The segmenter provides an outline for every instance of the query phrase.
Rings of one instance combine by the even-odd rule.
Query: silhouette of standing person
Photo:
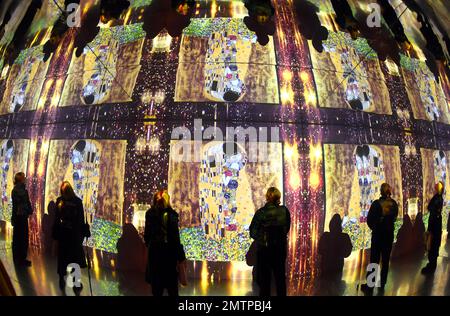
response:
[[[435,194],[428,204],[429,218],[428,226],[427,231],[429,235],[430,241],[428,251],[428,264],[420,271],[424,274],[432,274],[435,272],[437,265],[437,259],[439,255],[439,249],[441,244],[442,232],[442,217],[443,199],[444,185],[442,182],[438,182],[435,187]]]
[[[380,264],[381,260],[381,290],[384,290],[387,280],[389,268],[390,258],[394,237],[395,222],[398,215],[398,205],[396,201],[391,198],[391,188],[389,184],[383,183],[380,189],[381,197],[373,202],[369,210],[367,219],[367,223],[372,232],[370,256],[370,264]],[[364,292],[372,292],[375,287],[365,284],[361,287]],[[369,278],[369,271],[366,278]]]
[[[13,238],[12,242],[13,258],[16,265],[23,266],[31,266],[31,261],[27,260],[27,256],[29,243],[29,234],[28,219],[32,212],[32,208],[25,182],[26,180],[24,172],[18,172],[14,178],[14,187],[12,191],[12,215],[11,222],[13,227]]]
[[[423,220],[423,216],[421,212],[419,212],[416,217],[414,221],[413,228],[413,238],[414,242],[413,253],[419,255],[423,255],[425,248],[424,240],[425,226]]]
[[[83,246],[83,240],[86,235],[83,204],[81,199],[77,197],[70,183],[64,180],[60,188],[60,197],[57,198],[56,203],[55,221],[53,227],[53,238],[58,242],[57,251],[57,272],[59,276],[59,286],[62,291],[65,287],[65,277],[68,265],[73,263],[77,264],[82,268],[86,268],[87,264]],[[82,286],[73,288],[76,293],[82,289]]]
[[[153,296],[162,296],[166,288],[169,296],[178,296],[178,273],[177,268],[178,264],[186,260],[184,250],[180,240],[179,227],[179,217],[176,211],[173,210],[170,204],[170,197],[166,190],[161,190],[154,194],[152,207],[146,213],[144,239],[148,249],[148,259],[146,277],[146,281],[151,284]]]
[[[399,230],[397,236],[397,240],[393,251],[392,258],[401,258],[410,255],[413,249],[414,243],[413,225],[410,216],[406,213],[403,218],[403,223]]]
[[[136,228],[130,223],[125,223],[122,230],[123,232],[117,243],[117,268],[122,271],[126,271],[145,272],[145,262],[146,248],[144,243]]]
[[[448,214],[447,225],[447,230],[448,234],[447,235],[447,239],[450,240],[450,213]]]
[[[47,207],[47,214],[44,214],[42,220],[42,236],[44,249],[45,253],[50,254],[52,250],[53,241],[52,234],[52,230],[53,224],[55,220],[56,205],[54,201],[50,201]]]
[[[266,203],[264,207],[256,211],[250,226],[250,237],[256,241],[257,245],[257,262],[256,260],[258,278],[257,278],[260,289],[260,296],[270,296],[271,292],[271,278],[273,272],[275,280],[277,293],[278,296],[286,296],[286,287],[285,264],[287,253],[287,236],[290,226],[290,214],[288,209],[284,206],[280,206],[281,193],[277,188],[272,187],[267,190],[266,197]]]
[[[320,266],[321,278],[326,279],[341,280],[344,264],[344,259],[350,256],[353,247],[351,241],[350,236],[347,234],[342,232],[342,221],[339,214],[335,214],[330,221],[329,226],[329,232],[324,232],[319,241],[319,254],[321,257]]]

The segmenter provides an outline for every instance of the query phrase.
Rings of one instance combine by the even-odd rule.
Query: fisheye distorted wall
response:
[[[216,269],[231,264],[241,267],[251,241],[247,231],[254,211],[264,204],[264,192],[270,185],[282,189],[284,202],[292,212],[288,260],[290,281],[315,272],[317,265],[317,242],[333,214],[342,214],[344,231],[349,233],[356,251],[370,246],[370,232],[365,222],[370,204],[377,197],[380,184],[387,181],[392,185],[394,198],[400,203],[399,229],[404,214],[426,213],[426,205],[433,193],[433,184],[440,179],[449,185],[447,160],[450,153],[449,82],[444,70],[437,77],[428,67],[413,20],[401,19],[413,46],[413,52],[400,53],[398,63],[389,58],[382,61],[365,37],[354,38],[337,24],[331,0],[307,0],[317,9],[319,20],[329,31],[318,52],[317,44],[303,35],[295,1],[272,1],[275,11],[275,34],[266,45],[260,45],[256,34],[243,23],[248,11],[242,1],[198,1],[191,22],[179,37],[171,37],[164,29],[155,39],[149,39],[143,29],[143,14],[152,1],[135,0],[119,19],[101,25],[98,35],[77,55],[74,43],[78,29],[71,28],[48,59],[44,58],[43,44],[49,39],[53,25],[62,13],[54,1],[44,1],[27,32],[24,48],[10,66],[6,61],[6,51],[18,26],[19,17],[24,15],[31,1],[22,1],[7,24],[1,41],[0,120],[0,184],[1,190],[0,219],[9,223],[11,211],[10,195],[14,173],[25,170],[35,211],[31,223],[31,238],[35,245],[42,245],[42,221],[49,203],[57,197],[59,184],[65,179],[73,183],[77,194],[82,198],[94,234],[88,244],[106,266],[113,266],[123,225],[132,224],[141,234],[153,191],[162,187],[169,188],[174,208],[179,212],[182,241],[190,260],[206,262]],[[199,148],[202,159],[197,162],[178,162],[173,149],[179,139],[171,139],[174,128],[185,126],[195,135],[194,119],[202,119],[203,128],[214,126],[225,132],[228,127],[255,127],[258,131],[279,127],[279,139],[269,136],[265,144],[270,160],[252,162],[248,160],[248,145],[232,156],[223,153],[223,142],[205,139]],[[353,8],[364,8],[370,1],[349,1]],[[87,10],[96,1],[82,0],[80,5]],[[401,1],[391,1],[401,11]],[[215,156],[214,164],[205,158]],[[445,220],[450,206],[445,206]]]

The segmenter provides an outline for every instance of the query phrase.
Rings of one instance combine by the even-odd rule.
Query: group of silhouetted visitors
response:
[[[84,212],[81,199],[77,197],[70,183],[64,180],[60,188],[60,196],[56,199],[55,208],[54,221],[52,227],[52,238],[57,241],[57,272],[59,276],[59,285],[62,290],[65,286],[65,277],[68,265],[73,263],[77,264],[82,268],[88,267],[83,247],[83,239],[90,236],[89,227],[84,218]],[[13,228],[13,237],[12,246],[14,263],[19,266],[32,266],[31,261],[27,260],[28,242],[29,237],[28,228],[28,218],[32,213],[32,208],[28,193],[25,186],[25,174],[21,172],[15,175],[14,182],[14,187],[12,191],[12,202],[13,208],[11,221]],[[80,291],[81,287],[74,286],[74,291]]]
[[[146,212],[144,238],[148,251],[145,279],[151,285],[153,296],[162,296],[165,289],[170,296],[178,296],[179,283],[186,284],[186,257],[180,238],[178,213],[172,208],[167,190],[160,190],[154,194],[151,208]],[[254,280],[259,287],[261,297],[271,295],[271,281],[274,277],[277,296],[286,296],[286,260],[288,249],[288,234],[291,222],[290,211],[281,204],[281,193],[277,188],[271,187],[266,191],[266,204],[255,212],[249,228],[251,237],[254,241],[247,256],[247,261],[254,265]],[[64,180],[60,188],[60,195],[55,202],[49,203],[49,218],[42,224],[51,228],[51,238],[57,241],[57,270],[61,291],[65,288],[68,265],[76,263],[81,269],[89,266],[83,246],[84,239],[90,237],[90,228],[84,213],[82,200],[76,195],[70,183]],[[379,288],[383,290],[386,284],[394,239],[395,223],[399,212],[397,202],[391,198],[391,187],[386,183],[381,186],[379,199],[373,201],[367,216],[367,224],[372,232],[370,255],[370,264],[381,265]],[[349,235],[343,232],[340,214],[335,214],[330,221],[329,230],[321,236],[318,246],[321,276],[328,280],[341,280],[344,261],[352,252],[352,245]],[[14,187],[12,191],[12,211],[13,239],[12,246],[14,263],[20,266],[30,267],[32,263],[27,259],[28,241],[28,219],[33,211],[25,184],[25,173],[16,173],[14,180]],[[436,186],[436,193],[428,204],[429,220],[427,234],[428,265],[421,270],[425,274],[433,273],[436,269],[442,234],[442,218],[444,185],[440,181]],[[403,231],[399,231],[399,236],[415,229],[405,214]],[[366,293],[371,293],[375,287],[364,283],[361,288]],[[82,290],[82,283],[74,287],[75,294]],[[250,253],[255,253],[250,261]]]
[[[146,275],[146,281],[152,285],[153,296],[161,296],[166,288],[169,295],[178,296],[178,283],[181,275],[181,284],[186,283],[184,266],[185,256],[183,247],[180,241],[178,222],[178,214],[170,207],[170,198],[166,190],[161,190],[154,195],[152,207],[147,211],[146,216],[144,240],[148,248],[148,261]],[[83,246],[84,239],[90,237],[90,228],[85,217],[82,200],[76,195],[70,183],[64,180],[60,188],[60,195],[55,202],[49,203],[49,209],[53,222],[51,226],[51,238],[57,242],[57,272],[59,276],[59,285],[62,291],[66,285],[66,276],[69,265],[76,264],[81,268],[86,268],[88,264]],[[11,222],[13,226],[13,257],[15,265],[29,267],[33,264],[27,258],[29,234],[28,229],[28,218],[32,213],[32,206],[25,185],[26,180],[23,172],[15,175],[12,197],[13,208]],[[83,285],[74,283],[74,293],[79,294]],[[49,226],[49,217],[42,225]]]

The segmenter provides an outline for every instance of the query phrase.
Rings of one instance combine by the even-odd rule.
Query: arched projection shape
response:
[[[444,151],[436,151],[433,153],[434,171],[434,175],[435,183],[436,183],[440,181],[445,184],[446,182],[447,176],[446,178],[447,172],[447,167],[446,156]]]
[[[83,76],[83,86],[80,97],[84,104],[89,105],[102,103],[109,96],[113,82],[116,76],[116,65],[118,58],[119,43],[114,37],[110,37],[106,43],[102,44],[101,39],[97,37],[94,41],[94,45],[85,48],[83,52],[84,55],[89,55],[89,58],[92,58],[94,64],[92,70],[86,72]],[[100,43],[95,43],[97,39]]]
[[[328,53],[330,57],[330,61],[334,66],[338,73],[339,81],[342,85],[343,89],[343,98],[349,107],[355,110],[366,111],[375,111],[373,96],[366,67],[361,64],[366,56],[361,53],[362,46],[366,48],[369,46],[365,40],[361,40],[357,43],[351,39],[348,34],[341,32],[330,32],[327,40],[323,42],[324,52]]]
[[[238,32],[230,21],[229,26],[221,25],[226,21],[221,19],[211,22],[217,24],[209,36],[208,43],[208,48],[206,56],[206,62],[204,70],[205,82],[205,92],[209,98],[216,101],[233,102],[241,100],[246,91],[246,87],[242,78],[242,70],[240,70],[241,65],[238,61],[238,50],[246,51],[246,49],[243,44],[246,42],[251,43],[256,43],[256,36],[251,32]]]
[[[95,214],[98,194],[100,166],[100,154],[99,145],[93,141],[79,140],[73,146],[70,153],[70,158],[73,169],[73,178],[74,189],[77,195],[82,199],[85,210],[90,214]]]
[[[14,154],[14,144],[12,140],[5,140],[0,143],[0,189],[1,193],[0,210],[0,218],[9,221],[9,217],[10,199],[8,189],[8,179],[12,179],[12,171],[11,166],[12,158]]]
[[[354,156],[355,160],[355,164],[358,174],[358,182],[360,190],[360,215],[359,222],[366,222],[367,216],[372,202],[378,197],[380,185],[385,181],[384,165],[382,155],[379,151],[372,146],[366,145],[357,146]]]
[[[215,142],[213,144],[204,148],[202,155],[200,179],[200,213],[201,223],[205,234],[211,238],[218,240],[224,237],[229,231],[238,231],[243,222],[237,219],[246,214],[241,214],[238,208],[237,193],[237,189],[239,185],[239,175],[243,170],[247,162],[247,155],[244,149],[240,147],[237,143]]]

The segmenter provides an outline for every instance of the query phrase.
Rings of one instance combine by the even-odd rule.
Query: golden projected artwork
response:
[[[406,88],[413,112],[414,118],[419,119],[433,121],[437,121],[445,123],[450,123],[450,114],[448,108],[448,102],[446,99],[444,92],[440,83],[436,81],[434,74],[432,73],[424,62],[404,56],[403,55],[401,60],[402,64],[402,72],[404,79]]]
[[[99,104],[113,102],[126,102],[131,101],[131,97],[140,68],[140,63],[145,34],[141,24],[135,24],[108,28],[102,28],[94,41],[87,45],[80,57],[77,57],[75,51],[73,54],[61,99],[60,106],[67,106],[83,104],[86,105]]]
[[[399,204],[400,217],[403,203],[402,190],[402,182],[400,164],[400,152],[398,147],[382,145],[358,145],[336,144],[324,144],[326,195],[326,204],[325,225],[326,229],[332,216],[337,213],[341,215],[343,228],[350,236],[355,250],[369,247],[370,241],[370,231],[366,223],[368,211],[372,202],[379,198],[379,190],[382,183],[386,182],[390,184],[392,188],[393,197]]]
[[[370,112],[381,114],[392,114],[389,94],[377,55],[372,50],[365,39],[352,40],[349,34],[341,32],[329,32],[329,36],[327,40],[323,42],[324,51],[321,53],[317,52],[309,41],[313,70],[318,97],[320,107],[329,108],[344,108]]]
[[[428,204],[435,193],[435,184],[441,180],[444,184],[444,208],[442,213],[444,222],[443,226],[445,229],[448,215],[450,208],[450,180],[448,174],[449,167],[448,164],[448,159],[450,152],[439,150],[421,148],[420,150],[422,161],[423,189],[423,200],[422,211],[425,215],[428,212],[427,208]]]
[[[226,143],[218,141],[206,142],[201,145],[201,161],[197,162],[178,161],[174,156],[173,148],[181,141],[172,140],[169,167],[169,180],[168,184],[173,208],[180,213],[181,237],[189,258],[198,260],[225,261],[243,261],[247,250],[250,244],[248,229],[255,211],[265,204],[265,193],[268,187],[274,186],[282,190],[283,186],[282,177],[282,147],[280,143],[266,143],[268,159],[264,161],[253,162],[248,159],[247,150],[237,145],[234,151],[230,154],[226,149]]]
[[[14,186],[13,180],[16,173],[21,172],[27,173],[28,157],[29,154],[30,140],[22,139],[7,139],[5,140],[0,140],[0,187],[1,197],[0,204],[0,220],[10,221],[12,208],[11,196],[11,192]]]
[[[182,41],[179,56],[179,64],[177,73],[175,97],[175,102],[192,101],[241,102],[264,103],[279,103],[278,80],[277,81],[275,50],[272,38],[266,46],[262,46],[257,43],[255,34],[247,29],[241,18],[197,18],[191,20],[191,24],[183,31]]]
[[[59,194],[59,187],[63,180],[69,181],[73,186],[76,193],[82,200],[86,212],[94,217],[118,224],[122,224],[122,212],[124,197],[123,193],[126,141],[112,140],[53,140],[50,142],[45,193],[45,206],[51,201],[55,201]]]
[[[51,31],[55,23],[61,15],[61,8],[65,8],[64,0],[53,0],[49,1],[43,1],[41,6],[34,17],[31,25],[29,29],[29,35],[33,35],[38,32],[45,30],[45,35],[41,42],[43,43],[49,39]]]
[[[4,94],[0,104],[0,114],[14,113],[21,111],[31,111],[37,108],[41,90],[44,82],[50,61],[44,62],[43,59],[44,55],[42,50],[42,46],[38,46],[21,51],[10,70]]]

